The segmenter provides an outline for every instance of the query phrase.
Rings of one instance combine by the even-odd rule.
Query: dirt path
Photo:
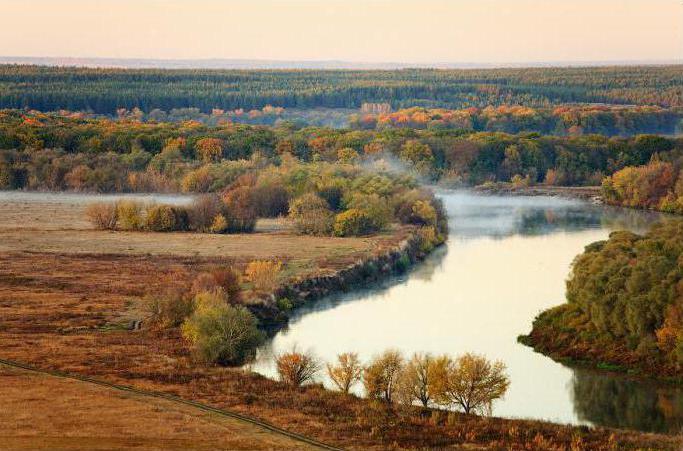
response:
[[[29,366],[0,359],[0,399],[2,403],[3,419],[0,423],[0,448],[22,450],[99,450],[122,449],[148,450],[185,449],[194,450],[227,449],[235,450],[250,449],[334,449],[297,434],[291,433],[247,417],[163,394],[134,389],[85,378],[38,370]]]

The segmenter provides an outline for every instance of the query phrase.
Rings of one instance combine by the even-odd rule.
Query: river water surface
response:
[[[261,351],[252,369],[271,377],[275,376],[272,355],[292,348],[311,349],[321,360],[332,361],[341,352],[356,351],[364,361],[388,348],[397,348],[407,355],[417,352],[460,354],[474,352],[505,361],[512,382],[505,399],[494,403],[493,413],[497,416],[541,419],[564,423],[602,425],[653,431],[679,431],[683,422],[683,391],[628,379],[622,376],[568,368],[516,342],[516,336],[529,332],[533,318],[541,311],[564,302],[564,285],[572,260],[589,243],[607,238],[610,231],[622,229],[642,232],[661,217],[651,213],[591,205],[581,201],[544,197],[491,197],[462,192],[442,192],[450,220],[450,237],[447,243],[407,275],[387,281],[382,286],[328,297],[296,311],[287,329],[280,331]]]

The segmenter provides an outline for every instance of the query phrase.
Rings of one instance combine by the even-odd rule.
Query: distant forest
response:
[[[214,109],[260,109],[268,105],[289,108],[358,108],[365,102],[388,102],[395,109],[414,107],[457,109],[505,105],[517,105],[536,108],[549,107],[570,103],[602,103],[624,105],[653,105],[666,108],[683,107],[683,67],[676,66],[448,70],[426,69],[411,69],[384,71],[318,70],[143,70],[80,68],[14,65],[2,65],[0,69],[0,108],[28,108],[44,111],[71,110],[114,115],[119,108],[131,110],[135,108],[148,112],[157,109],[168,111],[178,108],[197,108],[206,114]]]

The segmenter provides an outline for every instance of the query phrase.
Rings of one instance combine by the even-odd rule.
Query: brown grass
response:
[[[176,273],[189,284],[195,274],[218,265],[243,267],[247,260],[278,257],[288,264],[287,276],[337,268],[401,239],[404,231],[368,239],[330,239],[292,236],[280,231],[246,236],[211,237],[207,235],[86,232],[64,230],[46,233],[6,229],[0,232],[0,357],[29,363],[42,368],[63,370],[146,389],[161,391],[263,419],[279,426],[349,449],[372,449],[449,447],[535,449],[584,449],[622,449],[631,448],[672,449],[681,444],[677,438],[636,433],[560,426],[547,423],[485,418],[435,414],[419,415],[419,411],[391,412],[374,406],[366,400],[312,386],[297,389],[239,369],[200,366],[192,361],[178,331],[127,330],[127,324],[140,316],[139,300],[146,291],[160,289],[164,274]],[[40,415],[27,413],[22,418],[41,424],[35,427],[58,437],[60,429]],[[45,403],[49,393],[29,390],[26,395]],[[111,435],[111,448],[129,446]],[[109,401],[100,399],[101,410],[109,409]],[[141,412],[129,416],[145,424]],[[98,442],[87,439],[83,446]],[[15,387],[12,381],[3,388]],[[27,445],[44,443],[28,441]]]
[[[217,449],[310,449],[305,444],[241,421],[223,417],[169,401],[120,391],[83,382],[34,373],[0,365],[0,396],[3,414],[0,423],[0,446],[4,449],[54,450],[59,449],[82,450],[119,449],[140,449],[151,450],[174,449],[208,450]]]

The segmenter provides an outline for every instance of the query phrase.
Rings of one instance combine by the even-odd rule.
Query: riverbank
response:
[[[531,331],[527,334],[518,336],[518,342],[556,361],[572,367],[585,368],[606,372],[621,374],[639,380],[678,386],[683,383],[679,368],[671,362],[667,362],[654,355],[644,359],[643,354],[628,348],[625,344],[607,340],[590,341],[581,338],[581,332],[572,328],[572,319],[577,317],[577,313],[572,314],[567,305],[561,305],[543,312],[534,320]],[[558,328],[558,323],[566,324]]]
[[[683,361],[681,350],[683,333],[678,295],[683,274],[679,262],[683,254],[683,221],[663,221],[641,235],[625,231],[612,232],[608,239],[589,244],[573,261],[571,272],[566,283],[565,303],[544,311],[535,318],[529,335],[520,337],[520,341],[545,354],[561,359],[569,359],[591,364],[597,368],[623,371],[634,375],[672,382],[682,383],[680,371]]]
[[[44,368],[70,372],[124,385],[166,393],[263,420],[276,425],[347,449],[402,449],[456,447],[486,449],[515,448],[524,449],[584,447],[590,449],[676,449],[681,443],[674,437],[608,429],[564,426],[545,422],[488,418],[433,411],[391,409],[364,399],[327,390],[318,384],[297,389],[241,369],[201,365],[194,362],[178,331],[132,330],[126,326],[141,314],[139,299],[147,292],[161,288],[161,274],[174,274],[189,283],[197,273],[220,265],[240,265],[257,255],[278,255],[290,265],[291,282],[283,287],[280,296],[288,296],[296,303],[308,303],[333,290],[352,288],[359,282],[380,278],[419,260],[425,253],[410,228],[393,229],[389,234],[364,238],[324,239],[291,235],[284,230],[243,235],[219,236],[220,246],[197,247],[189,233],[160,234],[125,232],[107,232],[74,248],[76,242],[52,240],[58,236],[97,232],[78,229],[69,230],[68,214],[53,235],[32,218],[40,212],[29,209],[29,213],[0,233],[12,233],[15,239],[1,241],[12,248],[0,252],[0,345],[2,357]],[[130,245],[119,254],[105,254],[113,248],[111,242]],[[62,247],[60,252],[39,247],[43,242]],[[138,235],[146,240],[147,248],[131,240]],[[254,448],[264,447],[254,436]],[[100,407],[108,407],[105,398]],[[132,415],[131,420],[144,421]]]
[[[560,197],[585,200],[597,204],[603,203],[601,190],[601,186],[555,186],[545,185],[523,186],[515,186],[510,183],[499,182],[480,185],[473,188],[473,191],[480,194],[497,195],[528,196],[541,196]]]

